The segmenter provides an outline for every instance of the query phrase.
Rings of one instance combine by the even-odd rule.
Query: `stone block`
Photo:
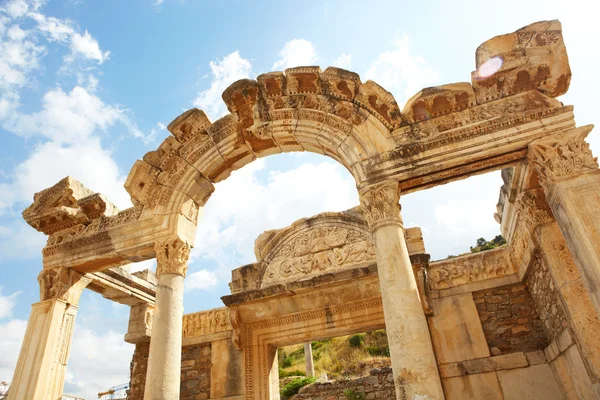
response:
[[[436,314],[429,318],[430,329],[433,343],[438,362],[443,363],[454,362],[490,356],[490,354],[473,299],[470,293],[432,300]]]
[[[500,400],[504,400],[495,372],[486,373],[448,378],[442,379],[446,400],[462,400],[471,399]]]
[[[498,376],[505,400],[524,400],[529,399],[562,400],[561,392],[549,364],[541,364],[529,367],[497,372]]]

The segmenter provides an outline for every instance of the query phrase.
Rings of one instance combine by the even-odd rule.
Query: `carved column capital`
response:
[[[163,274],[176,274],[185,277],[187,272],[188,267],[187,263],[189,258],[191,247],[188,243],[177,237],[162,241],[157,241],[155,244],[155,248],[157,263],[156,276],[158,277]]]
[[[535,141],[529,144],[528,158],[529,162],[535,169],[539,176],[540,183],[542,187],[547,188],[548,183],[573,177],[589,171],[593,171],[598,169],[598,165],[597,158],[594,158],[588,144],[585,139],[593,127],[592,125],[577,128],[541,139]]]
[[[531,231],[535,230],[538,226],[555,221],[549,206],[545,200],[545,196],[541,189],[534,189],[525,191],[519,194],[515,203],[517,213],[519,220],[518,224]]]
[[[399,212],[401,208],[399,202],[400,193],[398,181],[391,180],[376,184],[367,186],[359,190],[360,201],[365,219],[371,230],[373,230],[380,226],[392,223],[402,225],[403,222]]]
[[[77,305],[83,290],[91,281],[92,279],[67,267],[53,268],[43,269],[38,276],[38,280],[40,287],[40,301],[55,299],[53,300],[61,300],[73,305]]]

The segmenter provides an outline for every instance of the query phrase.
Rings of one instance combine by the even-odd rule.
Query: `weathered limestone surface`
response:
[[[535,141],[529,145],[528,159],[538,174],[540,184],[543,188],[552,212],[558,223],[587,288],[592,294],[592,300],[596,308],[596,312],[600,313],[600,248],[600,176],[597,159],[593,157],[585,138],[593,127],[587,126],[566,131],[551,137]]]
[[[484,42],[477,50],[472,82],[453,83],[420,90],[401,111],[392,95],[373,81],[362,82],[357,74],[337,68],[299,67],[234,82],[222,95],[230,114],[212,123],[200,109],[186,111],[167,126],[171,135],[133,165],[125,184],[135,206],[121,212],[104,197],[68,177],[38,194],[22,215],[30,225],[48,236],[40,278],[41,302],[34,304],[9,399],[60,397],[79,295],[86,285],[111,300],[132,306],[126,340],[136,344],[132,375],[131,397],[151,399],[274,399],[278,398],[277,347],[386,327],[389,340],[395,396],[402,399],[527,398],[533,397],[600,398],[600,345],[596,334],[600,329],[600,170],[584,139],[592,127],[576,128],[572,108],[555,99],[567,91],[571,74],[559,21],[542,21]],[[351,173],[359,189],[361,208],[299,220],[290,227],[264,233],[256,242],[256,262],[233,271],[230,295],[221,298],[227,307],[183,316],[183,285],[190,248],[204,206],[218,182],[259,157],[289,151],[309,151],[333,157]],[[430,263],[419,229],[404,229],[399,212],[398,193],[408,193],[500,168],[504,181],[496,216],[509,246],[497,250]],[[120,266],[157,257],[156,280],[129,274]]]
[[[421,304],[418,290],[404,236],[399,203],[399,188],[396,182],[387,182],[376,186],[364,188],[360,194],[360,200],[363,207],[365,218],[373,234],[381,294],[392,363],[397,398],[421,398],[440,399],[444,398],[427,323]]]
[[[441,364],[485,357],[489,357],[490,353],[477,311],[473,297],[470,293],[432,300],[434,313],[428,320],[437,361]]]
[[[190,245],[177,238],[162,242],[157,242],[156,246],[157,260],[157,274],[158,281],[150,347],[145,393],[145,400],[159,400],[173,398],[179,398],[180,390],[180,378],[179,367],[181,363],[183,302],[183,287],[190,250]]]
[[[8,400],[56,398],[61,397],[63,389],[66,369],[68,361],[80,295],[85,287],[91,280],[87,277],[67,268],[44,269],[38,277],[40,288],[40,302],[33,304],[21,350],[16,366]]]
[[[550,366],[546,364],[541,364],[526,368],[501,371],[497,372],[498,377],[505,399],[538,399],[559,400],[564,399],[555,380]]]

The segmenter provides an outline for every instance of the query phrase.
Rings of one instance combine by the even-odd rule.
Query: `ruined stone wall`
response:
[[[539,257],[535,257],[531,264],[526,283],[536,305],[537,310],[543,323],[547,335],[550,341],[556,340],[563,331],[569,325],[566,316],[561,298],[557,289],[554,284],[548,267]]]
[[[136,344],[132,360],[130,364],[130,387],[127,393],[127,400],[143,400],[146,379],[147,367],[149,352],[149,342]]]
[[[306,386],[300,389],[299,393],[291,398],[294,400],[331,399],[346,399],[347,397],[344,392],[347,390],[351,390],[358,394],[363,394],[365,400],[370,400],[374,399],[381,400],[396,400],[393,377],[391,368],[383,368],[381,369],[375,369],[371,371],[369,376],[363,377],[357,379],[342,381],[319,383]]]
[[[187,346],[182,349],[180,400],[205,400],[210,397],[211,357],[211,343],[192,346]]]
[[[486,339],[492,355],[504,354],[516,352],[525,352],[543,349],[548,346],[549,341],[544,330],[544,326],[536,309],[536,305],[525,284],[521,283],[472,293],[483,328]]]

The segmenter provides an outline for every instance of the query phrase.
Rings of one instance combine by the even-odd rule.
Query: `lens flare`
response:
[[[484,62],[480,67],[477,72],[478,78],[486,78],[491,76],[497,72],[502,67],[503,61],[500,57],[493,57]]]

